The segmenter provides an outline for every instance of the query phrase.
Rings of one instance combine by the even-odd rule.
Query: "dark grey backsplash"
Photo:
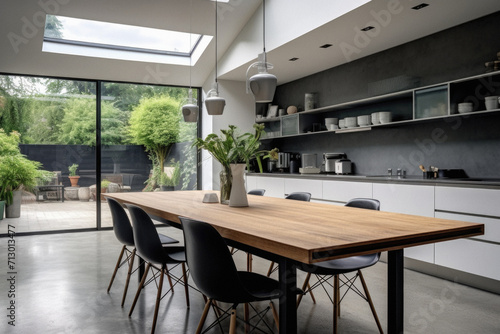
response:
[[[317,92],[320,107],[405,89],[430,85],[484,73],[484,63],[495,59],[500,49],[500,12],[488,16],[400,46],[277,87],[274,103],[285,109],[288,105],[303,105],[304,93]],[[370,131],[345,134],[325,133],[278,139],[266,142],[266,146],[278,147],[282,152],[317,153],[320,164],[322,152],[345,152],[355,167],[355,174],[385,174],[388,168],[407,170],[408,175],[420,175],[418,165],[422,164],[427,167],[431,165],[444,169],[453,168],[463,168],[470,177],[487,177],[500,178],[500,115],[495,113],[490,115],[452,118],[447,120],[437,120],[394,127],[375,128]]]
[[[378,175],[385,174],[388,168],[392,168],[394,175],[398,167],[407,171],[408,175],[422,175],[418,167],[422,163],[427,169],[430,165],[443,169],[451,169],[460,168],[465,170],[469,177],[481,177],[500,178],[500,114],[491,114],[486,116],[460,117],[447,120],[432,121],[396,127],[373,128],[371,131],[337,134],[327,132],[296,137],[275,139],[265,144],[270,147],[278,147],[282,152],[316,153],[318,165],[322,163],[322,154],[326,152],[344,152],[353,163],[355,173],[359,174]]]

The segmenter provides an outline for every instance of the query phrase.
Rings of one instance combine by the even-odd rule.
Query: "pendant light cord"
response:
[[[189,81],[190,91],[192,88],[192,55],[193,51],[192,46],[192,0],[190,0],[190,6],[189,25],[189,40],[190,44],[189,47],[191,51],[190,50],[189,65]],[[189,96],[190,99],[193,96]]]
[[[217,23],[218,11],[218,1],[216,0],[215,3],[215,82],[217,86],[217,69],[218,71],[217,64],[217,45],[218,37],[217,39],[218,31]],[[218,94],[218,87],[216,87],[217,92]]]
[[[264,54],[266,52],[265,43],[265,0],[263,0],[263,50]]]

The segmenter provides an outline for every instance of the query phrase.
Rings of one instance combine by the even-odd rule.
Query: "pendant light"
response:
[[[184,100],[183,107],[182,105],[181,109],[185,122],[197,122],[198,120],[199,108],[197,104],[197,100],[193,98],[192,93],[191,77],[192,73],[192,64],[191,62],[192,58],[192,54],[190,54],[189,63],[189,79],[190,81],[189,85],[190,87],[188,93],[188,98]],[[190,24],[189,30],[190,36],[189,40],[190,42],[190,48],[192,48],[192,43],[191,39],[192,35],[191,26],[191,13],[190,16],[190,20],[189,24]],[[192,0],[191,0],[190,5],[190,10],[192,5]]]
[[[263,103],[272,102],[276,88],[277,83],[277,79],[275,75],[268,73],[268,69],[272,69],[273,65],[267,62],[267,58],[265,46],[265,0],[263,0],[263,53],[258,55],[258,62],[254,63],[247,68],[246,79],[247,77],[246,83],[247,93],[253,93],[256,103]],[[248,77],[250,69],[257,67],[258,73],[249,78]]]
[[[218,3],[219,2],[215,1],[215,82],[212,89],[208,92],[205,100],[205,104],[207,109],[207,113],[210,115],[222,115],[226,103],[224,98],[219,96],[217,77],[217,27]]]

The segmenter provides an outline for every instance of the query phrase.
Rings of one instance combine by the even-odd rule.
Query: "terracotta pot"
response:
[[[80,177],[81,176],[68,176],[70,180],[71,184],[71,187],[78,187],[78,181]]]

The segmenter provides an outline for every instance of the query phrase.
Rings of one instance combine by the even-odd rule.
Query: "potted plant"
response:
[[[0,129],[0,201],[4,201],[6,206],[6,218],[16,218],[20,217],[22,189],[31,190],[36,184],[36,180],[40,175],[40,171],[41,163],[27,159],[24,155],[21,154],[18,145],[20,138],[20,134],[13,131],[10,135],[5,133],[4,130]]]
[[[172,159],[171,161],[171,165],[165,168],[165,172],[160,173],[160,178],[159,183],[161,191],[173,191],[175,187],[179,184],[180,180],[181,173],[180,168],[180,163]]]
[[[221,203],[229,204],[230,195],[232,191],[233,177],[231,169],[231,164],[244,164],[248,167],[251,159],[257,159],[260,171],[262,171],[261,157],[266,158],[277,152],[277,148],[271,151],[261,150],[259,152],[261,134],[264,128],[264,124],[254,124],[255,133],[245,133],[240,135],[236,126],[230,124],[228,130],[221,130],[221,136],[214,134],[209,134],[205,139],[197,138],[193,144],[199,148],[207,150],[215,159],[221,163],[223,169],[220,174],[220,181]],[[243,183],[243,173],[241,172],[239,177],[238,184]],[[243,197],[244,187],[243,188],[243,193],[240,189],[239,193]],[[243,172],[244,166],[238,168]]]
[[[101,200],[105,200],[105,197],[102,195],[107,192],[107,188],[108,188],[111,182],[109,180],[105,179],[104,178],[101,182],[101,194],[100,196]]]
[[[80,177],[76,174],[77,168],[78,170],[79,165],[75,163],[68,167],[69,173],[69,178],[71,183],[71,187],[78,187],[78,181]]]

